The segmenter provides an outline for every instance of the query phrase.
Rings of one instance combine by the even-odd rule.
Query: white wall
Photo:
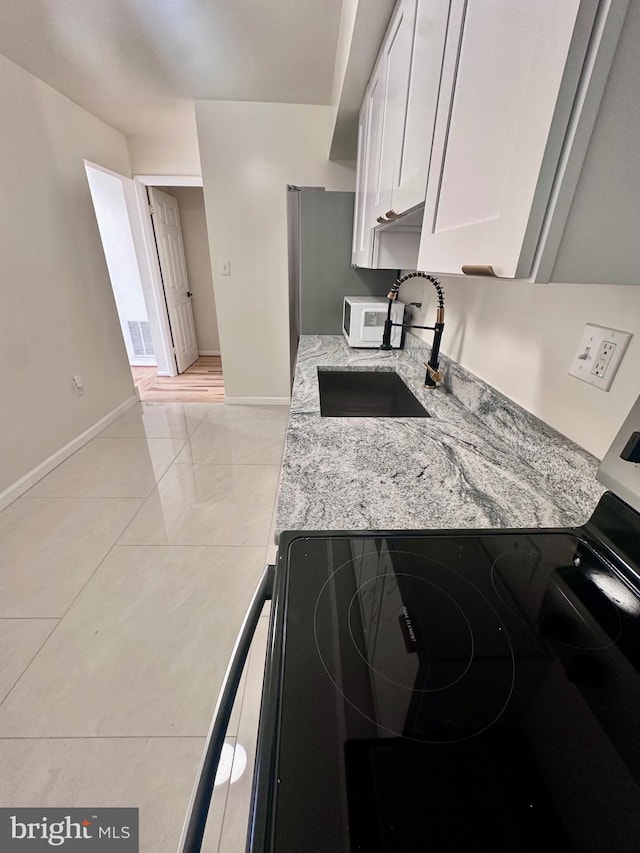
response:
[[[0,453],[0,492],[129,398],[134,390],[90,195],[83,161],[84,157],[121,173],[131,174],[126,138],[5,58],[0,56],[0,257],[2,265],[2,285],[0,289],[0,397],[2,407]],[[74,394],[71,376],[81,374],[87,391],[81,398]]]
[[[375,4],[367,0],[343,0],[330,102],[331,112],[331,136],[330,159],[340,161],[356,159],[357,153],[358,116],[364,93],[381,43],[395,4],[395,0],[376,0]]]
[[[640,392],[640,380],[637,367],[640,362],[640,286],[576,284],[535,284],[477,278],[444,278],[446,312],[442,351],[484,380],[599,458],[603,456]],[[634,335],[609,392],[604,392],[567,374],[586,322],[628,331]],[[416,322],[432,323],[435,318],[435,292],[431,285],[416,279],[403,284],[400,295],[403,301],[423,301],[423,308],[416,317]],[[433,334],[426,331],[422,336],[430,342]]]
[[[198,348],[200,353],[219,352],[220,348],[213,285],[203,191],[201,187],[163,187],[162,191],[171,195],[178,201],[189,285],[193,295],[192,303]]]
[[[195,176],[201,174],[198,140],[193,101],[181,101],[158,106],[148,122],[145,131],[127,136],[127,141],[133,174],[172,175],[182,175]],[[146,109],[145,116],[150,112]]]
[[[331,107],[237,102],[195,101],[205,201],[226,392],[227,397],[289,397],[287,230],[286,225],[286,184],[325,186],[333,190],[354,190],[355,174],[351,166],[327,161]],[[218,273],[222,259],[230,259],[231,275],[223,278]]]
[[[337,46],[330,100],[330,133],[333,138],[348,65],[352,47],[352,42],[359,0],[343,0]]]
[[[140,273],[133,240],[124,190],[120,179],[103,171],[87,166],[86,169],[95,212],[125,344],[131,365],[156,364],[155,356],[136,356],[128,322],[150,322],[144,298]]]

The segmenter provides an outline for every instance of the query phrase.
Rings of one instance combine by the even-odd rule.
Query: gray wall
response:
[[[396,277],[395,271],[355,269],[351,268],[351,253],[354,201],[356,195],[352,192],[325,192],[313,190],[302,190],[300,202],[300,272],[301,334],[341,334],[342,304],[344,296],[384,296]]]

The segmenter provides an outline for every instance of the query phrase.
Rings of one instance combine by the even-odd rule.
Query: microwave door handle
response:
[[[186,815],[177,853],[200,853],[220,758],[234,702],[249,649],[265,602],[272,597],[275,569],[274,565],[268,565],[265,570],[255,591],[236,641],[223,681],[206,741]]]

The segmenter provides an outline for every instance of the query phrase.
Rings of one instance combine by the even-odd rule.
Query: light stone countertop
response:
[[[550,527],[581,525],[587,520],[604,489],[595,479],[598,460],[448,358],[440,357],[446,382],[436,390],[424,390],[425,361],[430,347],[409,334],[405,350],[350,349],[342,336],[303,336],[300,341],[275,522],[276,542],[282,530],[362,530]],[[396,370],[432,418],[321,418],[317,376],[318,369]]]

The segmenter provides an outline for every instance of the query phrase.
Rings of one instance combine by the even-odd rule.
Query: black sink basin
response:
[[[392,371],[342,371],[318,370],[321,416],[328,417],[414,417],[425,418],[430,416],[396,373]]]

